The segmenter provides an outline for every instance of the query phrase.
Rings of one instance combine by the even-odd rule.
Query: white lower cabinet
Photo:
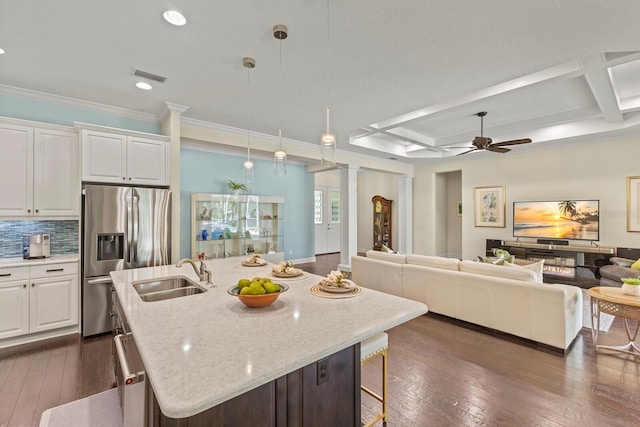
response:
[[[50,264],[25,267],[4,268],[0,270],[0,339],[7,338],[60,328],[77,325],[79,313],[79,289],[78,266],[77,262]]]
[[[23,335],[29,333],[29,291],[27,281],[21,281],[0,283],[0,339]]]

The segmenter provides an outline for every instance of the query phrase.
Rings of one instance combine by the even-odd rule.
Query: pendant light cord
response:
[[[247,67],[247,88],[248,92],[247,97],[248,101],[247,106],[247,160],[250,160],[250,122],[251,100],[250,69],[251,68]]]
[[[279,76],[281,103],[281,126],[282,124],[282,117],[284,109],[283,107],[284,105],[283,84],[282,73],[282,40],[280,37],[279,42]],[[282,151],[282,130],[280,125],[279,132],[279,150]]]
[[[326,63],[326,76],[327,92],[326,97],[327,123],[327,127],[326,132],[329,133],[330,131],[330,114],[329,110],[330,88],[330,29],[329,25],[330,21],[329,17],[330,15],[330,4],[329,0],[326,0],[326,25],[327,49],[326,54],[327,58]]]

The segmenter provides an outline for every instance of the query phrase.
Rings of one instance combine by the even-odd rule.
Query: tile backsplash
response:
[[[59,221],[47,220],[45,221],[0,221],[0,259],[5,258],[9,258],[22,257],[22,236],[38,233],[45,233],[50,234],[51,248],[51,256],[74,254],[79,254],[79,220],[63,220]]]

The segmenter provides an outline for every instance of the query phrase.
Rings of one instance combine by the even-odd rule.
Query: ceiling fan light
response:
[[[247,169],[252,169],[254,166],[253,162],[250,160],[246,160],[244,163],[244,168]]]

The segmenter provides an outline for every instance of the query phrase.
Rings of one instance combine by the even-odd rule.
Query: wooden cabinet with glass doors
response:
[[[373,208],[373,250],[382,250],[383,245],[388,248],[392,249],[392,200],[386,199],[379,195],[377,195],[372,198]]]
[[[284,259],[284,197],[244,195],[209,194],[192,194],[192,207],[191,257],[208,259],[259,254],[270,261],[275,262]]]

